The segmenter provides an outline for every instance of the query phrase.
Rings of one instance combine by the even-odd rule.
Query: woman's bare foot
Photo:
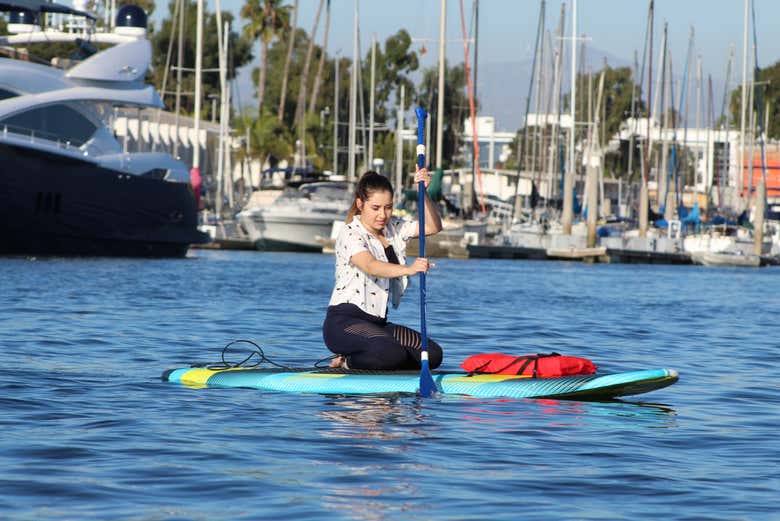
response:
[[[344,357],[343,357],[339,355],[333,358],[329,366],[331,368],[340,368],[344,366],[345,361]]]

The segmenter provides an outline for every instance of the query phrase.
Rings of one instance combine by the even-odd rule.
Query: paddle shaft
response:
[[[422,348],[422,359],[428,361],[428,344],[426,326],[426,272],[420,272],[420,302],[421,324]],[[418,181],[418,208],[419,230],[419,256],[425,258],[425,186],[423,181]],[[417,166],[422,169],[425,165],[424,125],[427,114],[424,109],[418,108],[416,112],[418,119],[417,138],[418,136],[417,155]]]
[[[421,347],[421,366],[419,391],[421,396],[429,397],[438,391],[429,367],[428,340],[426,322],[426,272],[420,272],[420,301],[422,346]],[[425,185],[424,181],[418,181],[419,242],[420,257],[425,258]],[[419,107],[415,110],[418,121],[417,165],[420,169],[425,167],[424,127],[427,114],[423,108]]]

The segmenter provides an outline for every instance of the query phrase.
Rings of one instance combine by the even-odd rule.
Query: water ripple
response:
[[[589,265],[512,261],[440,259],[428,280],[428,331],[446,350],[444,367],[452,369],[473,352],[499,351],[518,354],[555,351],[591,357],[604,372],[670,365],[682,372],[679,384],[653,394],[622,401],[594,402],[486,399],[446,396],[429,400],[397,395],[342,397],[269,393],[238,389],[189,389],[160,382],[161,371],[193,361],[215,361],[228,341],[245,337],[259,342],[271,358],[289,364],[309,364],[328,355],[321,341],[321,326],[334,275],[330,256],[200,251],[183,260],[75,259],[0,259],[0,292],[13,304],[0,309],[0,343],[4,376],[0,384],[0,465],[0,516],[4,519],[124,519],[479,519],[514,520],[527,514],[536,519],[767,519],[777,515],[780,459],[775,443],[780,414],[776,369],[780,360],[777,320],[780,303],[770,295],[780,278],[780,269],[742,271],[658,266]],[[418,327],[416,282],[391,320]]]

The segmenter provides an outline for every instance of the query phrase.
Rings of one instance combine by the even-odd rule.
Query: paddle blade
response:
[[[420,377],[420,387],[419,392],[422,397],[427,398],[431,397],[433,394],[438,392],[438,389],[433,379],[427,359],[423,359],[422,362]]]

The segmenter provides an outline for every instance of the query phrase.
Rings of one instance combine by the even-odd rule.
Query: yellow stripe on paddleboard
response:
[[[516,379],[523,379],[530,378],[530,376],[524,375],[512,375],[490,374],[478,374],[480,375],[468,376],[464,375],[464,376],[449,377],[445,380],[449,383],[451,382],[466,383],[493,383]]]
[[[205,368],[194,368],[182,374],[181,383],[189,387],[205,387],[210,377],[221,372],[232,371],[246,370],[249,368],[235,368],[214,370]]]

